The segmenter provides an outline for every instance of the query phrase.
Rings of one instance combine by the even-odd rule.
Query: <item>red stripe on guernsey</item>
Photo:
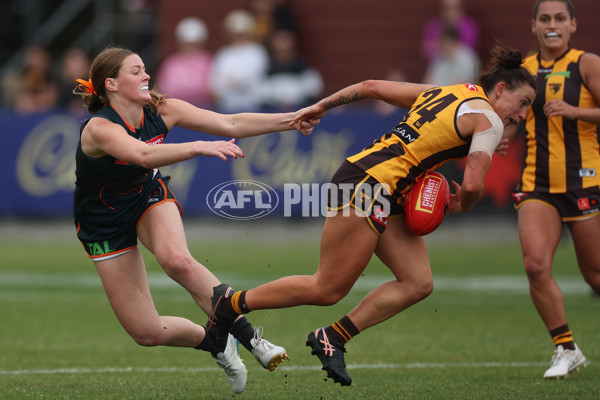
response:
[[[145,142],[149,145],[154,145],[163,143],[165,139],[166,135],[167,134],[161,134]]]

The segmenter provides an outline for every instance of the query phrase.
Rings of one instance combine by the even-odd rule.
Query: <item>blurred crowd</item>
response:
[[[298,20],[287,0],[248,0],[247,7],[230,11],[222,21],[222,32],[210,32],[207,25],[200,16],[187,16],[180,20],[172,33],[176,48],[172,53],[144,61],[157,64],[146,67],[152,72],[151,81],[158,91],[168,96],[185,100],[197,106],[225,113],[262,110],[271,111],[292,111],[308,105],[322,97],[324,87],[322,74],[303,53]],[[57,108],[64,109],[76,115],[85,115],[85,110],[79,98],[72,93],[76,78],[87,78],[92,55],[80,48],[69,48],[58,57],[53,57],[45,47],[33,44],[24,49],[21,65],[5,70],[0,79],[1,88],[0,107],[13,109],[20,114],[43,112]],[[422,52],[427,65],[422,82],[443,85],[475,81],[479,70],[478,48],[479,40],[478,23],[465,12],[462,0],[439,0],[439,10],[424,25],[422,37]],[[401,65],[379,78],[394,80],[406,80]],[[215,34],[223,38],[221,46],[213,52],[206,46],[209,35]],[[379,104],[375,111],[383,113],[392,112]]]

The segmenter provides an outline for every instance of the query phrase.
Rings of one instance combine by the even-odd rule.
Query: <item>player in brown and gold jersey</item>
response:
[[[534,7],[532,30],[539,43],[539,52],[527,58],[524,65],[537,79],[537,97],[527,112],[526,127],[527,154],[521,180],[513,196],[518,213],[519,232],[525,268],[528,278],[532,300],[556,347],[551,366],[545,373],[544,378],[561,378],[584,365],[586,360],[574,340],[567,323],[562,293],[552,274],[553,258],[565,224],[571,231],[580,270],[584,278],[596,293],[600,293],[600,252],[597,245],[600,233],[600,141],[598,136],[600,120],[600,56],[573,49],[569,38],[577,29],[571,0],[538,0]]]
[[[371,291],[353,310],[330,326],[308,333],[307,343],[332,379],[344,385],[350,385],[352,380],[346,370],[344,358],[345,345],[353,336],[397,314],[428,296],[433,291],[433,280],[424,238],[408,231],[401,206],[406,193],[420,176],[451,159],[467,157],[467,164],[461,185],[453,181],[455,193],[450,196],[449,213],[467,211],[479,200],[487,172],[491,166],[492,156],[501,140],[505,127],[515,127],[518,122],[525,119],[527,109],[535,97],[535,83],[530,73],[523,67],[521,53],[502,47],[494,49],[492,62],[480,77],[480,85],[467,84],[445,87],[385,81],[366,81],[349,86],[301,111],[300,121],[319,119],[336,106],[369,98],[379,99],[396,106],[410,109],[403,121],[361,152],[346,159],[332,179],[332,186],[355,188],[349,202],[332,192],[329,207],[333,212],[327,216],[322,236],[319,265],[316,274],[288,276],[247,291],[233,292],[225,283],[214,288],[212,320],[224,336],[228,329],[227,324],[239,314],[262,309],[289,307],[306,304],[323,306],[335,304],[347,295],[374,254],[388,267],[393,275],[392,279]]]

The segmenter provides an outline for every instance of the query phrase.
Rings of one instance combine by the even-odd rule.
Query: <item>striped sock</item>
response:
[[[572,335],[572,331],[570,331],[567,324],[564,325],[549,331],[551,337],[556,347],[562,345],[564,349],[569,350],[575,350],[575,346]]]
[[[344,317],[327,328],[327,334],[331,340],[332,339],[341,344],[347,343],[352,337],[356,336],[360,332],[353,323],[346,315]]]
[[[230,303],[234,312],[235,312],[239,315],[242,314],[246,314],[250,311],[247,306],[245,299],[247,291],[238,291],[231,296]]]

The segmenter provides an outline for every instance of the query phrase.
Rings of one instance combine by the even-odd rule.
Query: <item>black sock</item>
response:
[[[254,329],[247,319],[243,316],[235,321],[230,331],[231,335],[235,337],[250,353],[253,349],[251,342],[254,336]]]
[[[208,344],[208,336],[205,332],[205,335],[202,341],[199,345],[195,347],[195,349],[200,350],[209,351],[207,344]],[[205,331],[206,333],[206,328]]]

